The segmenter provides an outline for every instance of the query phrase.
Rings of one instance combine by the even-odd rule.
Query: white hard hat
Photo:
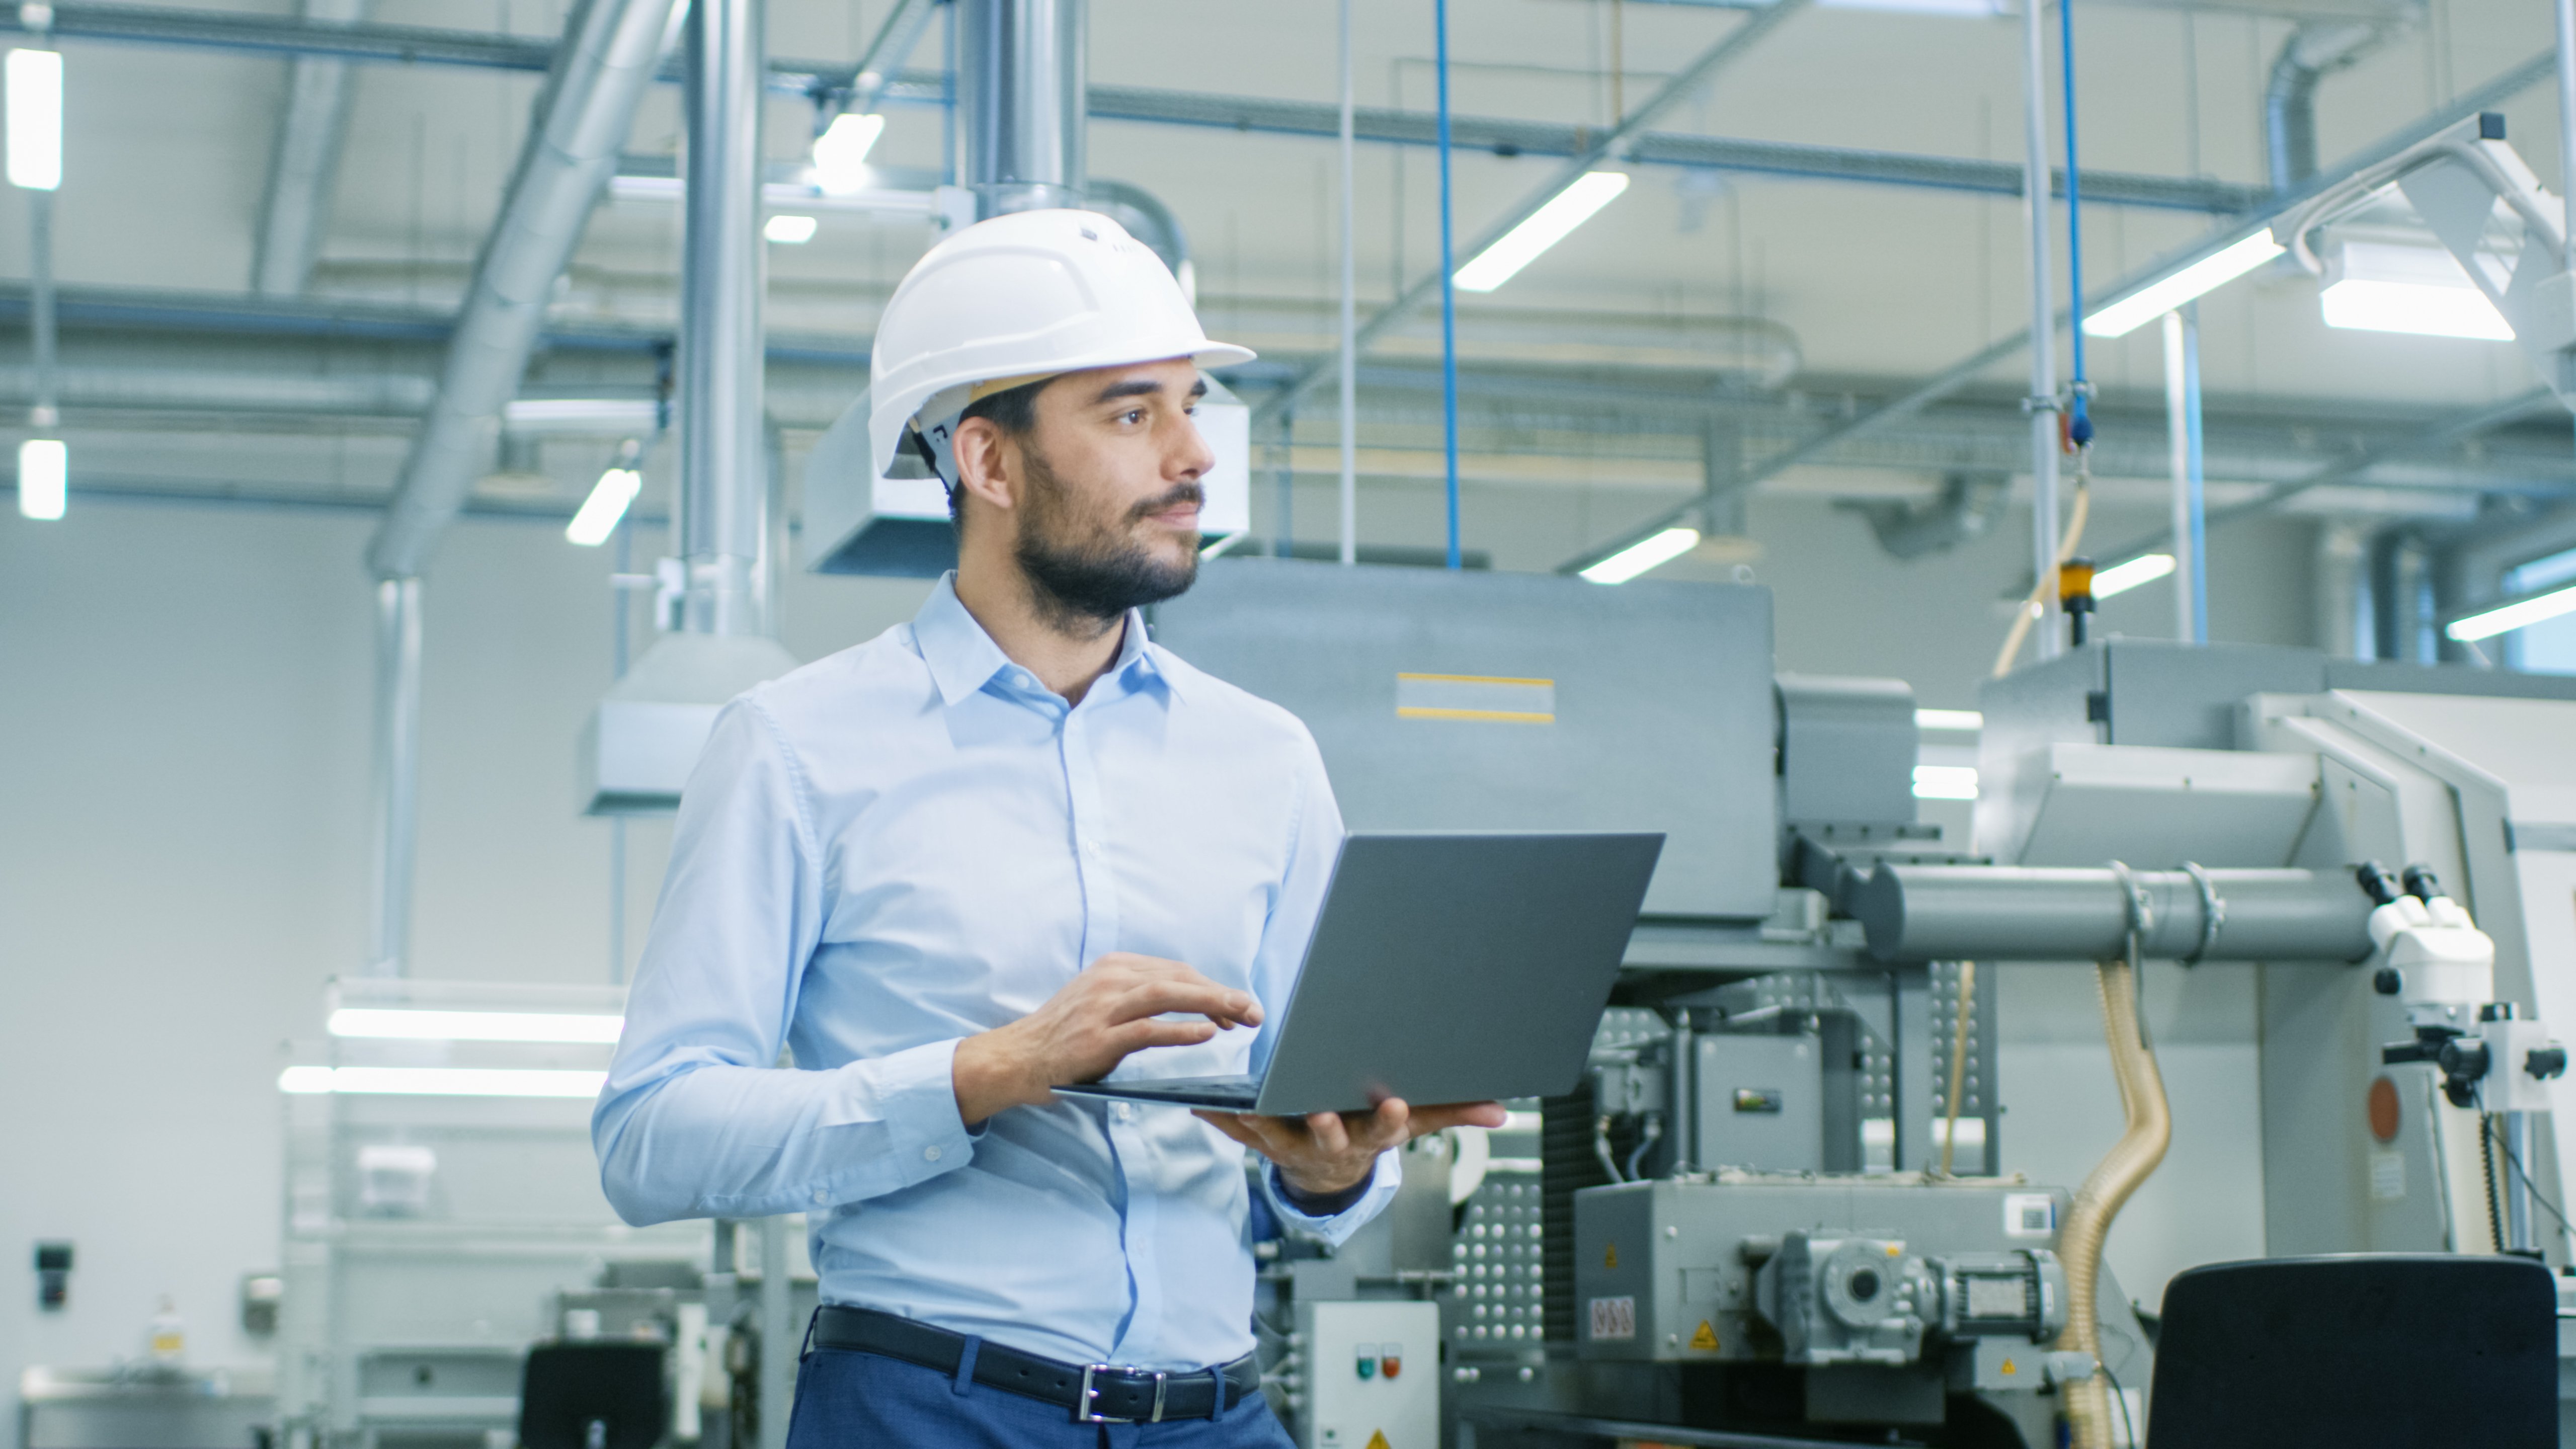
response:
[[[1010,213],[973,224],[933,247],[902,280],[880,316],[871,357],[870,458],[882,476],[929,476],[918,454],[901,444],[918,415],[946,473],[945,427],[979,394],[1080,369],[1189,357],[1205,367],[1250,361],[1253,351],[1208,340],[1172,273],[1160,258],[1111,218],[1088,210],[1052,209]]]

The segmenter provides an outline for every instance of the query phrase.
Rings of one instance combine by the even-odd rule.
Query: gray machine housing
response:
[[[2069,1194],[2012,1179],[1938,1180],[1907,1173],[1861,1179],[1730,1171],[1699,1179],[1638,1182],[1587,1190],[1575,1195],[1574,1282],[1577,1357],[1586,1363],[1673,1366],[1774,1364],[1803,1369],[1808,1417],[1820,1423],[1941,1423],[1949,1393],[1979,1392],[2003,1401],[2038,1392],[2046,1382],[2046,1354],[2066,1322],[2066,1279],[2054,1252]],[[2114,1284],[2100,1298],[2105,1356],[2125,1383],[2148,1370],[2144,1339]],[[2045,1407],[2026,1400],[2015,1408],[2044,1421]]]
[[[1350,830],[1590,830],[1663,832],[1668,841],[1645,903],[1645,915],[1760,920],[1776,909],[1774,734],[1771,595],[1759,586],[1636,583],[1609,589],[1571,578],[1225,558],[1208,564],[1190,592],[1154,608],[1153,638],[1199,668],[1285,707],[1306,724],[1318,744]]]

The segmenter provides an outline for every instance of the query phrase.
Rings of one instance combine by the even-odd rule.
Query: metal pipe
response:
[[[2194,642],[2198,635],[2192,580],[2199,568],[2199,556],[2192,550],[2193,514],[2190,495],[2191,443],[2187,396],[2184,323],[2179,311],[2171,311],[2161,317],[2170,473],[2170,510],[2175,562],[2173,600],[2177,641]]]
[[[2566,244],[2564,266],[2576,272],[2576,0],[2556,0],[2556,74],[2560,112],[2562,199],[2565,210],[2562,231]]]
[[[692,0],[687,24],[685,101],[687,166],[677,381],[680,469],[676,550],[688,573],[679,627],[685,632],[728,635],[762,633],[759,579],[765,509],[762,308],[765,255],[759,227],[762,6],[759,0]]]
[[[279,123],[255,245],[252,290],[265,296],[294,296],[304,292],[321,246],[346,129],[352,82],[348,61],[318,56],[297,56],[290,64],[287,103]],[[346,24],[365,20],[374,0],[304,0],[302,15],[309,23]]]
[[[937,0],[900,0],[884,19],[859,62],[854,76],[839,105],[817,109],[816,131],[818,135],[840,114],[851,112],[865,113],[876,109],[879,99],[918,45],[919,39],[938,9]]]
[[[516,390],[543,325],[545,307],[611,174],[641,95],[653,76],[674,0],[582,0],[568,19],[563,44],[452,335],[437,400],[426,413],[367,561],[378,578],[416,577],[471,491],[475,469],[502,406]]]
[[[1340,224],[1339,367],[1339,561],[1346,566],[1356,563],[1356,392],[1357,370],[1355,257],[1355,141],[1353,0],[1338,0]]]
[[[2502,1112],[2508,1170],[2506,1197],[2508,1243],[2507,1251],[2529,1254],[2535,1250],[2528,1169],[2531,1158],[2529,1113],[2521,1111]]]
[[[2045,132],[2045,83],[2042,4],[2026,3],[2023,7],[2024,71],[2025,199],[2031,315],[2028,392],[2023,403],[2028,411],[2033,480],[2032,543],[2035,576],[2042,585],[2041,616],[2034,621],[2036,657],[2047,661],[2063,650],[2048,603],[2053,600],[2059,538],[2059,432],[2055,348],[2056,321],[2050,272],[2049,165]]]
[[[1461,566],[1459,467],[1459,425],[1454,272],[1455,268],[1448,42],[1448,0],[1435,0],[1435,38],[1437,79],[1439,243],[1437,264],[1441,323],[1445,478],[1446,568],[1457,571]]]
[[[790,1280],[787,1220],[781,1216],[760,1219],[759,1246],[762,1278],[757,1306],[761,1338],[757,1388],[758,1422],[757,1449],[784,1449],[788,1442],[791,1413],[800,1358],[794,1314],[793,1289]],[[727,0],[690,0],[693,5],[723,4]]]
[[[2186,450],[2184,531],[2176,536],[2177,549],[2187,552],[2191,565],[2188,584],[2192,629],[2188,639],[2195,644],[2209,643],[2210,619],[2208,597],[2205,431],[2202,412],[2202,384],[2197,316],[2197,300],[2181,307],[2183,414]]]
[[[1887,961],[1974,960],[2101,961],[2124,955],[2133,923],[2139,930],[2143,957],[2221,960],[2360,960],[2373,950],[2366,924],[2371,905],[2348,872],[2296,870],[2131,870],[2125,886],[2120,872],[2107,868],[1881,865],[1857,888],[1853,906],[1874,957]],[[2213,926],[2206,909],[2213,900],[2219,909]]]
[[[61,377],[58,356],[57,296],[53,268],[53,191],[31,190],[24,193],[29,215],[29,307],[32,396],[29,421],[34,428],[47,431],[58,426]]]
[[[381,578],[375,584],[375,657],[374,840],[369,975],[399,978],[407,973],[417,831],[421,643],[420,582],[417,577]]]
[[[958,105],[962,123],[960,182],[976,194],[979,219],[1023,210],[1082,206],[1086,184],[1085,108],[1087,0],[956,0],[959,30]]]

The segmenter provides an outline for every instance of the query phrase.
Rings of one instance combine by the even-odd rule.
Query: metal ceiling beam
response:
[[[552,43],[515,36],[374,23],[334,25],[307,20],[137,6],[73,3],[55,6],[54,33],[59,36],[372,63],[428,64],[543,72],[552,60]],[[1649,131],[1634,137],[1626,156],[1635,163],[2018,197],[2022,192],[2021,169],[2013,164],[1850,148]],[[797,60],[770,62],[769,89],[813,98],[828,109],[863,109],[880,101],[944,104],[947,78],[936,72],[894,72],[892,56],[917,37],[935,2],[907,0],[907,8],[889,16],[860,64]],[[1092,118],[1319,138],[1338,137],[1338,107],[1329,104],[1096,85],[1087,99]],[[2085,196],[2102,204],[2216,213],[2235,213],[2258,203],[2266,189],[2204,179],[2087,171],[2080,177]],[[1596,128],[1510,118],[1454,117],[1453,144],[1459,149],[1508,156],[1574,157],[1599,137]],[[1428,112],[1362,107],[1354,113],[1355,139],[1381,144],[1434,145],[1435,120]],[[14,9],[0,8],[0,31],[24,29]],[[681,78],[676,66],[665,66],[657,79],[673,84]],[[908,36],[895,27],[900,19],[917,22]],[[2054,180],[2056,195],[2065,191],[2062,171]]]
[[[2392,133],[2328,170],[2216,227],[2202,239],[2096,291],[2084,304],[2088,312],[2201,262],[2254,232],[2286,217],[2313,198],[2470,117],[2491,109],[2555,72],[2556,51],[2539,54]],[[1987,346],[1915,388],[1776,454],[1745,471],[1734,486],[1744,489],[1814,459],[1842,441],[1903,418],[1962,388],[1997,364],[2022,353],[2033,337],[2027,328]],[[1677,523],[1701,504],[1697,498],[1563,562],[1556,571],[1571,574]],[[2070,311],[2060,310],[2053,320],[2059,329],[2069,325]]]
[[[345,131],[352,81],[348,61],[300,54],[291,61],[287,103],[280,120],[254,249],[252,290],[266,296],[294,296],[303,293],[320,250]],[[364,21],[374,0],[303,0],[303,19],[308,23],[350,24]]]
[[[1479,255],[1597,166],[1623,159],[1647,128],[1684,100],[1708,85],[1720,70],[1753,48],[1777,26],[1806,8],[1812,0],[1776,0],[1769,8],[1749,16],[1671,77],[1658,90],[1614,127],[1584,147],[1545,181],[1499,215],[1449,261],[1461,262]],[[1365,355],[1376,342],[1405,322],[1443,286],[1443,267],[1436,266],[1416,280],[1344,342],[1353,357]],[[1254,426],[1278,416],[1336,370],[1337,360],[1324,358],[1309,365],[1254,410]]]
[[[2019,164],[1803,144],[1649,131],[1634,138],[1626,158],[1640,164],[2020,196],[2024,187]],[[1089,99],[1092,118],[1331,139],[1339,136],[1337,105],[1113,86],[1094,86]],[[2270,193],[2265,188],[2201,179],[2086,170],[2080,178],[2087,203],[2231,214],[2256,204]],[[1480,117],[1452,117],[1453,149],[1506,156],[1570,157],[1582,154],[1600,132],[1595,128],[1543,121]],[[1426,147],[1436,144],[1436,120],[1430,113],[1386,108],[1356,108],[1354,134],[1360,141]],[[2054,173],[2054,194],[2064,196],[2063,171]]]

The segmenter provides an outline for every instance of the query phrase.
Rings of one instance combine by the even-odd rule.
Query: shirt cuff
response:
[[[955,1093],[952,1063],[957,1040],[932,1042],[885,1056],[860,1060],[838,1069],[850,1090],[843,1103],[844,1122],[873,1120],[883,1125],[889,1160],[874,1165],[874,1173],[894,1180],[868,1183],[867,1197],[926,1181],[967,1164],[974,1152],[974,1137],[963,1124]]]
[[[1393,1197],[1401,1183],[1401,1170],[1396,1151],[1391,1149],[1379,1155],[1364,1190],[1356,1200],[1339,1211],[1320,1215],[1302,1210],[1290,1196],[1275,1164],[1270,1165],[1262,1176],[1263,1186],[1278,1216],[1289,1225],[1338,1246],[1378,1214]]]

